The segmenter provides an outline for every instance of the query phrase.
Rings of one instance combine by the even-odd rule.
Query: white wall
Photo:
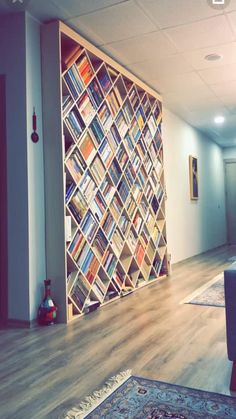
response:
[[[228,147],[223,149],[223,159],[236,159],[236,147]]]
[[[7,222],[8,232],[8,319],[13,320],[29,321],[36,317],[38,304],[41,298],[40,285],[45,278],[44,200],[43,175],[43,146],[41,114],[41,74],[39,32],[39,25],[29,16],[22,13],[18,13],[0,17],[0,74],[6,75],[6,97],[7,107],[6,111],[7,125],[7,172],[8,218]],[[32,131],[32,110],[34,104],[38,114],[38,128],[41,141],[36,145],[31,142],[30,135]]]
[[[206,137],[169,111],[164,108],[162,129],[163,135],[165,174],[167,194],[166,209],[168,250],[172,257],[172,264],[210,249],[224,244],[226,240],[225,208],[224,189],[224,175],[222,153],[221,148],[211,141]],[[189,175],[188,158],[190,154],[198,158],[199,184],[199,199],[196,201],[190,201]]]
[[[26,79],[25,72],[26,68],[25,59],[25,23],[23,14],[18,14],[10,16],[1,16],[0,21],[0,38],[2,42],[0,44],[0,73],[6,75],[6,114],[7,122],[7,172],[8,218],[7,222],[8,232],[8,318],[13,319],[25,320],[29,319],[29,285],[28,281],[29,275],[28,250],[29,245],[28,238],[28,199],[27,176],[27,147],[26,124]]]
[[[29,290],[30,300],[30,311],[29,315],[31,320],[36,317],[38,306],[43,296],[44,290],[44,279],[46,279],[45,254],[45,220],[44,187],[43,144],[42,119],[42,100],[41,77],[40,32],[40,23],[26,13],[26,74],[27,116],[27,148],[28,170],[28,214],[29,236],[29,280],[30,286]],[[32,116],[34,106],[37,119],[37,132],[39,136],[38,144],[31,141],[32,125]]]

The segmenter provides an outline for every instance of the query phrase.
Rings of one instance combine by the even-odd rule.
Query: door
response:
[[[6,88],[5,90],[6,83],[5,76],[0,75],[0,150],[1,148],[0,157],[0,250],[1,248],[0,255],[0,324],[4,324],[7,322],[8,298],[8,290],[7,261],[7,191],[6,160],[7,155],[6,154]]]
[[[236,160],[225,161],[225,173],[226,195],[226,206],[227,226],[227,236],[229,244],[236,244]]]

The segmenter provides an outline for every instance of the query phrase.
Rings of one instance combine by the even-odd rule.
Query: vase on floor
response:
[[[57,306],[53,300],[51,296],[51,281],[52,280],[48,279],[44,281],[45,291],[43,300],[40,305],[38,311],[38,323],[41,325],[51,325],[55,323],[57,315]]]

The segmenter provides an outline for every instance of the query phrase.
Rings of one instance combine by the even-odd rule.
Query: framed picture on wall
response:
[[[198,175],[198,162],[196,157],[190,156],[189,157],[189,171],[190,189],[190,196],[191,200],[196,200],[199,198],[199,194]]]

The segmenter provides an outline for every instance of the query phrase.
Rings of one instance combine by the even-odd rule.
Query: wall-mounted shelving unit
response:
[[[66,322],[154,281],[167,274],[167,261],[163,156],[163,147],[161,133],[162,110],[161,99],[158,94],[60,21],[44,25],[42,32],[43,99],[46,205],[47,275],[53,282],[53,294],[59,306],[59,321]]]

